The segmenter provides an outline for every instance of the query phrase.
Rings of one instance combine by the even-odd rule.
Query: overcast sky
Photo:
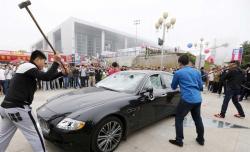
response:
[[[166,37],[166,44],[172,46],[179,46],[183,49],[187,49],[188,42],[198,42],[201,37],[210,43],[210,46],[214,44],[215,38],[218,44],[229,42],[229,48],[221,48],[217,49],[217,58],[219,63],[226,58],[230,58],[231,50],[246,40],[250,40],[250,0],[31,0],[32,4],[30,8],[44,31],[48,32],[68,18],[72,16],[84,20],[106,26],[135,35],[135,27],[132,20],[140,19],[141,23],[138,27],[138,34],[139,36],[156,42],[158,36],[160,36],[161,32],[157,33],[154,27],[155,23],[165,10],[170,14],[169,18],[176,17],[176,24],[174,28],[170,30]],[[23,49],[28,50],[32,44],[42,37],[41,36],[25,10],[19,10],[18,5],[22,0],[0,0],[0,50],[16,50]]]

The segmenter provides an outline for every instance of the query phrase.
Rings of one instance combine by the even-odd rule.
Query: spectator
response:
[[[79,75],[80,77],[79,67],[77,66],[76,65],[72,72],[73,73],[74,83],[74,88],[82,87],[81,86],[79,82]]]
[[[5,94],[5,87],[4,89],[5,79],[6,79],[4,74],[5,72],[4,68],[2,67],[4,66],[0,66],[0,85],[1,93]]]
[[[112,66],[108,71],[108,75],[111,75],[115,73],[120,71],[119,66],[120,65],[116,62],[114,62],[113,61]]]
[[[95,70],[92,64],[90,68],[89,69],[89,73],[88,71],[89,75],[89,86],[93,87],[95,84]]]
[[[5,73],[4,71],[5,78],[4,89],[5,87],[4,91],[5,89],[5,93],[8,93],[9,86],[10,80],[11,80],[13,75],[13,71],[11,65],[10,66],[9,64],[5,66]]]
[[[82,67],[81,65],[80,72],[81,86],[84,87],[88,86],[86,84],[87,78],[87,74],[88,70],[86,65],[83,65]]]
[[[224,66],[223,69],[220,75],[220,77],[218,91],[219,96],[221,96],[222,90],[224,87],[224,94],[226,90],[226,81],[224,81],[224,77],[226,76],[227,72],[227,71]]]
[[[69,87],[74,87],[74,82],[73,71],[74,69],[71,65],[68,76],[69,80]]]
[[[244,82],[241,94],[239,101],[242,101],[245,96],[245,99],[246,101],[250,93],[250,65],[248,65],[247,69],[245,71],[245,82]]]
[[[220,77],[220,72],[219,71],[215,71],[214,74],[214,78],[213,87],[213,91],[211,92],[216,93],[218,92]],[[216,70],[218,70],[217,68]]]
[[[95,79],[97,84],[99,81],[101,81],[102,77],[102,71],[100,67],[96,67],[95,72]]]
[[[64,75],[63,78],[63,88],[66,89],[69,87],[69,79],[68,75]],[[66,65],[66,68],[70,67],[68,66],[70,65]]]
[[[42,82],[43,86],[43,90],[45,91],[46,90],[50,90],[50,82],[48,81],[44,81]],[[48,67],[47,63],[45,63],[45,67],[43,68],[43,72],[47,72],[48,71]]]
[[[207,80],[207,76],[208,77],[206,72],[205,71],[203,66],[201,69],[201,74],[203,83],[205,84]]]
[[[214,73],[213,72],[214,68],[209,72],[210,74],[208,76],[209,83],[208,84],[208,91],[212,91],[213,89],[214,77]]]

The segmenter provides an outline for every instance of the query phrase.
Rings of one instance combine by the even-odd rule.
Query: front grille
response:
[[[50,133],[50,129],[49,125],[44,119],[40,118],[39,119],[39,123],[43,133],[48,134]]]

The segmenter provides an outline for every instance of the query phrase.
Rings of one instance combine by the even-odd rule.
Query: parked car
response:
[[[42,131],[45,138],[53,142],[70,151],[99,152],[111,152],[115,150],[123,139],[126,139],[127,136],[134,131],[160,120],[174,114],[179,101],[180,95],[179,91],[173,90],[171,89],[170,84],[172,80],[172,74],[160,71],[145,71],[140,70],[136,71],[124,71],[116,73],[99,82],[95,87],[84,88],[54,97],[50,99],[42,106],[37,110],[37,114]]]

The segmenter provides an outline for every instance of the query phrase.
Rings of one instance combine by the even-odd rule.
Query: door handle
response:
[[[167,96],[167,93],[163,93],[165,94],[161,94],[161,97],[163,97]]]

